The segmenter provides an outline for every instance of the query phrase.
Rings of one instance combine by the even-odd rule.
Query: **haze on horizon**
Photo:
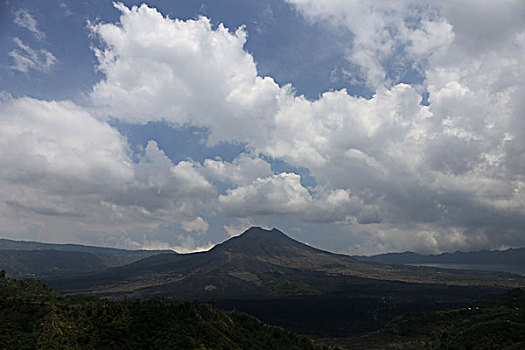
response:
[[[0,1],[0,236],[13,239],[76,243],[127,248],[170,248],[183,253],[207,248],[254,225],[278,229],[299,240],[325,250],[351,254],[368,254],[409,250],[422,253],[462,250],[496,249],[525,246],[525,3],[519,0],[409,1],[300,0],[240,1],[229,0],[124,2],[45,0]]]

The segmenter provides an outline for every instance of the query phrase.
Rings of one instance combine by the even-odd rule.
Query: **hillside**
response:
[[[238,312],[224,312],[209,305],[196,303],[177,303],[156,299],[142,302],[134,301],[111,301],[89,297],[62,297],[46,285],[36,279],[28,280],[0,279],[0,343],[3,349],[189,349],[326,349],[329,348],[304,336],[296,335],[281,328],[266,325],[255,318]]]
[[[329,349],[329,347],[303,336],[299,336],[281,328],[267,325],[248,315],[238,312],[227,312],[219,310],[210,305],[191,302],[171,302],[159,299],[144,301],[112,301],[90,297],[64,297],[45,284],[35,279],[18,280],[1,278],[0,283],[0,343],[3,349],[216,349]],[[460,307],[435,311],[412,311],[399,316],[386,324],[382,330],[343,338],[339,337],[326,339],[328,343],[341,349],[521,349],[525,344],[525,292],[521,289],[516,289],[501,297]],[[310,310],[309,318],[316,318],[315,310]],[[344,316],[351,319],[353,315],[348,313]]]
[[[173,253],[172,251],[158,250],[129,250],[68,244],[54,244],[26,241],[17,241],[5,239],[0,239],[0,269],[6,270],[9,276],[16,278],[32,277],[43,278],[51,278],[55,276],[74,275],[91,272],[100,271],[112,267],[125,265],[147,257],[162,253]]]

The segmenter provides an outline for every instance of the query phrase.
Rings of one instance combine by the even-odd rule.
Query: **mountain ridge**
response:
[[[388,253],[370,256],[354,256],[357,260],[368,262],[375,262],[395,264],[439,263],[462,264],[485,264],[489,265],[502,264],[516,264],[525,265],[525,248],[512,248],[505,250],[484,250],[469,252],[458,251],[451,253],[445,253],[426,255],[408,251],[399,253]]]
[[[162,250],[134,249],[129,249],[109,247],[94,246],[72,243],[49,243],[27,240],[15,240],[4,238],[0,238],[0,250],[52,250],[75,251],[87,251],[85,252],[101,251],[136,252],[175,252],[172,250]]]
[[[125,265],[159,253],[175,254],[173,251],[161,250],[132,250],[71,244],[44,243],[32,241],[18,241],[0,238],[0,268],[6,270],[9,276],[19,278],[28,277],[49,278],[68,275],[74,275],[104,270],[112,267]]]

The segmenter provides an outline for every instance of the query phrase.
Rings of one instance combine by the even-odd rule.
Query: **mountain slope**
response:
[[[9,275],[15,278],[32,277],[46,278],[58,274],[63,275],[67,275],[98,271],[104,270],[107,267],[98,256],[92,253],[69,251],[43,250],[0,250],[0,268],[9,272]]]
[[[29,277],[50,278],[67,275],[79,274],[103,270],[112,267],[125,265],[156,254],[174,252],[162,250],[155,251],[141,250],[129,250],[88,246],[72,244],[54,244],[26,241],[16,241],[5,239],[0,239],[0,269],[6,270],[9,276],[17,278]]]
[[[426,283],[438,283],[464,285],[492,285],[496,284],[511,286],[525,284],[525,280],[519,278],[510,280],[506,276],[486,274],[474,275],[443,271],[429,268],[394,267],[385,265],[364,263],[345,255],[334,254],[317,249],[291,239],[278,230],[265,230],[257,227],[253,227],[241,235],[216,246],[207,252],[176,255],[162,254],[144,259],[128,265],[76,278],[47,281],[60,290],[69,293],[96,293],[104,296],[119,297],[123,296],[144,298],[158,296],[174,299],[198,299],[202,300],[231,299],[275,298],[285,295],[312,295],[338,292],[345,288],[351,279],[353,284],[358,283],[356,278]]]

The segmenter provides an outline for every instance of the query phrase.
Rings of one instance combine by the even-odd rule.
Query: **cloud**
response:
[[[25,9],[20,9],[14,12],[14,23],[19,26],[28,30],[33,33],[38,40],[43,40],[45,37],[45,33],[41,32],[38,28],[38,23],[36,19]]]
[[[28,98],[14,98],[4,95],[0,105],[0,213],[3,230],[11,236],[18,233],[27,235],[31,231],[39,239],[78,241],[77,234],[100,238],[105,245],[114,236],[123,236],[136,241],[146,232],[153,236],[174,234],[174,224],[181,223],[186,230],[206,232],[208,223],[194,214],[216,199],[216,190],[198,171],[194,164],[185,161],[174,164],[163,152],[154,141],[150,141],[137,162],[133,161],[125,138],[109,125],[94,118],[84,109],[68,101],[45,101]]]
[[[373,134],[381,126],[382,110],[375,111],[367,100],[350,97],[345,91],[327,93],[318,101],[313,103],[302,97],[295,97],[289,87],[280,87],[270,78],[258,78],[253,58],[243,50],[246,35],[242,27],[233,33],[222,26],[212,28],[208,19],[182,21],[165,18],[155,10],[145,6],[129,8],[117,5],[121,13],[120,26],[112,24],[98,24],[91,28],[102,40],[104,46],[96,51],[99,61],[99,67],[105,74],[105,78],[95,86],[92,95],[94,105],[105,110],[107,114],[125,121],[142,123],[151,120],[163,119],[178,125],[188,123],[209,128],[211,135],[207,142],[228,141],[241,141],[270,156],[286,160],[304,167],[323,166],[329,160],[332,143],[345,140],[349,132],[357,138],[364,139],[362,134]],[[210,179],[239,186],[230,189],[235,195],[255,180],[271,188],[290,182],[272,181],[270,165],[266,162],[253,156],[241,156],[232,163],[215,160],[205,160],[200,172]],[[385,110],[390,108],[393,93],[385,90],[378,99]],[[408,88],[398,87],[395,91],[407,92],[416,106],[416,115],[420,98]],[[267,208],[257,212],[282,213],[272,201]],[[355,106],[370,114],[368,118],[362,118]],[[148,26],[154,27],[156,31],[144,31]],[[293,189],[298,190],[308,191],[301,186]],[[340,193],[346,193],[346,188],[339,188]],[[348,118],[345,113],[351,113],[353,118]],[[147,38],[141,33],[150,32]],[[331,215],[340,219],[341,214]],[[297,190],[289,194],[300,194]],[[340,148],[346,145],[333,145]]]
[[[121,4],[115,5],[121,12],[120,24],[102,23],[91,26],[91,31],[98,36],[104,45],[94,50],[99,62],[98,68],[106,77],[95,85],[91,95],[94,105],[108,116],[119,118],[128,122],[143,123],[153,120],[164,120],[178,127],[187,123],[199,126],[210,127],[211,133],[207,143],[213,144],[221,140],[243,140],[247,138],[257,139],[263,137],[259,131],[271,128],[281,90],[271,77],[257,77],[256,66],[252,56],[243,50],[247,34],[242,26],[232,33],[221,24],[213,29],[210,20],[204,17],[185,21],[163,17],[157,10],[144,5],[129,9]]]
[[[248,217],[260,215],[289,215],[296,216],[305,221],[314,222],[330,222],[343,219],[348,215],[355,215],[360,209],[361,203],[350,196],[349,192],[344,190],[326,191],[320,189],[312,196],[308,190],[301,184],[299,175],[291,173],[281,173],[265,178],[259,178],[246,185],[227,190],[226,194],[219,196],[219,210],[226,215],[237,217]]]
[[[224,225],[223,227],[226,232],[231,237],[237,236],[243,233],[248,229],[253,226],[257,226],[261,227],[265,229],[272,229],[269,227],[264,226],[257,224],[255,224],[255,221],[251,218],[239,218],[236,223],[233,223],[229,225]]]
[[[62,11],[65,17],[69,17],[71,16],[75,14],[73,13],[75,12],[71,11],[66,2],[62,1],[59,2],[59,7]]]
[[[516,0],[507,0],[495,2],[487,0],[479,1],[470,0],[459,2],[448,0],[440,3],[444,12],[444,16],[454,29],[456,44],[472,56],[492,50],[507,47],[517,33],[522,32],[525,28],[525,24],[522,19],[525,14],[525,5],[522,1]]]
[[[496,4],[488,1],[469,3],[448,1],[432,4],[435,8],[415,6],[411,3],[376,2],[372,5],[360,2],[330,1],[321,5],[308,0],[291,0],[297,9],[311,21],[324,21],[337,28],[345,28],[353,35],[350,60],[382,48],[375,43],[402,43],[403,56],[415,62],[423,76],[422,87],[429,93],[428,106],[421,106],[410,96],[419,94],[418,87],[403,87],[405,94],[399,94],[401,85],[386,89],[379,88],[370,102],[377,105],[368,112],[359,112],[360,117],[368,117],[379,111],[379,101],[389,95],[395,114],[379,121],[380,136],[358,132],[366,141],[343,154],[353,157],[351,163],[329,163],[325,152],[318,152],[327,169],[336,169],[339,174],[354,174],[341,180],[321,169],[308,167],[313,175],[340,187],[365,188],[380,199],[381,221],[400,225],[407,222],[426,226],[424,231],[433,236],[435,243],[425,239],[426,244],[436,250],[451,249],[446,237],[456,237],[460,231],[463,239],[452,244],[472,247],[481,245],[495,247],[507,240],[519,246],[524,244],[519,224],[523,221],[523,178],[518,169],[522,170],[525,158],[516,154],[523,154],[521,111],[523,107],[517,94],[523,91],[523,83],[517,76],[525,67],[523,58],[525,27],[519,18],[525,9],[523,2],[511,1]],[[369,65],[385,73],[390,67],[378,58]],[[360,46],[360,37],[374,36],[364,42],[371,47]],[[393,19],[396,24],[385,36],[384,30]],[[404,228],[406,237],[418,236],[413,230]],[[400,233],[391,236],[391,241],[409,242],[400,238]],[[386,45],[386,54],[393,54],[392,46]],[[327,147],[334,156],[338,155],[333,146]],[[381,179],[381,174],[387,174],[388,184]],[[380,228],[375,225],[376,235],[380,235]],[[355,16],[362,17],[354,22]]]
[[[51,68],[57,61],[56,57],[50,52],[44,49],[36,50],[27,45],[19,38],[14,38],[15,43],[17,44],[17,48],[9,52],[9,56],[13,59],[14,63],[9,67],[13,70],[16,70],[27,74],[31,68],[37,71],[49,72]]]
[[[210,242],[201,245],[197,243],[195,239],[191,236],[185,235],[178,235],[179,244],[174,246],[172,249],[181,254],[193,253],[197,252],[206,251],[212,248],[215,245]]]
[[[211,183],[200,174],[194,163],[188,161],[184,161],[174,164],[158,146],[155,141],[149,141],[141,158],[135,167],[135,173],[140,185],[139,190],[144,190],[150,194],[150,196],[141,198],[145,206],[157,207],[161,207],[169,203],[176,203],[178,198],[185,199],[191,199],[192,205],[189,202],[179,207],[179,210],[188,210],[188,213],[196,205],[205,201],[209,198],[215,196],[215,189]]]
[[[193,220],[183,221],[182,220],[181,225],[184,231],[189,232],[205,233],[207,232],[209,228],[209,224],[201,217],[197,217]]]
[[[237,216],[267,215],[278,213],[284,215],[303,211],[311,200],[308,190],[300,184],[300,176],[295,174],[287,173],[282,173],[268,178],[258,179],[246,186],[240,186],[234,189],[228,191],[227,195],[221,195],[219,198],[219,203],[223,212],[230,215]]]
[[[424,70],[426,60],[436,51],[449,44],[453,37],[452,26],[439,15],[439,7],[432,2],[404,1],[386,1],[382,0],[371,2],[352,0],[331,0],[320,2],[309,0],[285,0],[292,5],[310,22],[331,26],[347,32],[346,38],[349,42],[346,58],[353,66],[348,74],[354,82],[361,82],[374,91],[383,86],[389,86],[400,81],[407,70],[415,72]]]
[[[244,153],[235,158],[232,162],[226,162],[219,158],[215,159],[206,159],[203,163],[202,168],[202,172],[206,177],[217,181],[235,185],[245,185],[259,178],[263,178],[272,175],[271,165],[266,161],[256,156]]]
[[[207,143],[240,142],[254,153],[285,161],[295,167],[306,168],[318,184],[312,189],[303,187],[299,175],[290,173],[271,174],[267,163],[254,155],[244,155],[235,161],[207,160],[202,164],[184,163],[206,179],[227,184],[227,190],[217,198],[221,212],[234,217],[285,215],[304,221],[330,222],[348,226],[349,231],[366,228],[370,236],[379,237],[386,248],[389,240],[410,243],[410,236],[426,237],[418,247],[439,250],[466,243],[495,247],[507,242],[523,246],[519,227],[523,221],[525,150],[521,95],[525,90],[521,77],[524,69],[525,32],[521,21],[512,19],[505,25],[502,15],[523,10],[519,2],[508,2],[499,13],[487,1],[475,10],[478,19],[499,25],[492,36],[474,38],[477,34],[469,29],[465,5],[452,2],[425,4],[418,2],[387,2],[329,1],[289,0],[311,22],[321,22],[347,32],[348,60],[358,68],[348,74],[361,74],[363,83],[374,91],[371,98],[352,96],[345,90],[324,92],[316,101],[295,95],[292,86],[279,86],[269,77],[259,77],[253,57],[243,49],[247,37],[244,28],[231,31],[221,25],[214,27],[206,17],[186,21],[169,19],[145,5],[129,9],[120,4],[116,5],[121,12],[119,23],[99,23],[90,28],[103,42],[95,52],[104,78],[94,86],[91,96],[96,114],[133,123],[164,120],[176,126],[189,124],[207,128],[211,133]],[[417,84],[399,83],[400,77],[411,72],[420,75]],[[423,92],[429,93],[424,104]]]
[[[94,183],[118,187],[119,183],[126,183],[133,180],[133,174],[127,151],[127,146],[121,135],[107,124],[96,120],[81,108],[70,102],[43,101],[25,97],[17,99],[7,97],[0,105],[1,124],[0,141],[3,179],[8,178],[14,181],[22,181],[26,175],[30,181],[47,181],[46,175],[61,176],[69,178],[77,183]]]
[[[498,7],[489,2],[463,3],[380,2],[288,0],[309,21],[343,32],[351,75],[372,90],[370,98],[349,95],[346,90],[326,91],[313,101],[295,93],[292,86],[279,86],[272,78],[259,76],[254,58],[243,48],[248,36],[243,26],[233,31],[204,17],[187,20],[170,19],[146,5],[129,8],[116,3],[121,15],[117,23],[96,23],[89,28],[101,41],[95,52],[102,77],[90,93],[91,105],[85,109],[67,101],[39,101],[31,98],[7,99],[0,104],[0,214],[7,229],[36,235],[54,232],[87,232],[103,241],[115,236],[115,242],[157,242],[159,237],[177,240],[179,248],[188,251],[203,246],[194,236],[174,233],[180,226],[184,232],[205,232],[210,229],[203,217],[218,212],[239,221],[223,227],[232,236],[262,218],[290,218],[295,221],[336,224],[348,237],[353,237],[359,252],[415,249],[428,252],[474,247],[524,246],[525,202],[525,128],[523,122],[525,83],[525,26],[521,20],[522,2],[508,1]],[[128,123],[166,122],[173,126],[197,126],[209,130],[208,145],[224,142],[241,143],[247,151],[231,161],[216,158],[197,162],[190,159],[174,163],[153,139],[133,161],[126,139],[104,121],[112,117]],[[15,39],[18,48],[11,53],[16,71],[50,70],[55,60]],[[301,176],[290,171],[276,173],[267,159],[279,160],[294,168],[304,168],[315,182],[310,188],[301,182]],[[400,82],[405,75],[416,74],[415,83]]]
[[[172,244],[163,241],[157,240],[150,240],[145,237],[142,240],[138,241],[127,239],[122,246],[123,246],[129,249],[164,250],[171,250],[180,254],[185,254],[206,251],[212,248],[213,244],[209,242],[200,246],[193,237],[185,235],[179,234],[175,238],[178,243]]]
[[[86,222],[99,222],[97,217],[103,210],[100,205],[105,193],[121,190],[134,181],[133,169],[128,155],[126,143],[118,132],[105,123],[100,122],[90,116],[86,111],[70,102],[42,101],[26,97],[17,99],[5,95],[0,103],[0,192],[1,196],[0,211],[3,231],[12,235],[18,232],[26,235],[30,232],[37,236],[41,233],[52,236],[56,239],[61,235],[70,236]]]

